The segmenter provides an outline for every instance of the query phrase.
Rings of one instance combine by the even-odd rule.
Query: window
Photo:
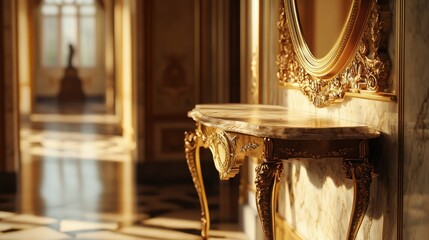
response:
[[[41,9],[41,58],[42,66],[47,67],[64,67],[68,64],[69,44],[73,45],[75,52],[73,63],[74,66],[83,67],[94,67],[96,64],[96,11],[95,0],[44,0]]]

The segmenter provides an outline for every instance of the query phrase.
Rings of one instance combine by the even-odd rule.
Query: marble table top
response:
[[[192,111],[188,112],[188,116],[200,123],[209,127],[214,127],[226,131],[246,134],[259,137],[264,137],[295,140],[319,140],[342,139],[367,139],[379,137],[380,133],[365,125],[339,119],[318,116],[314,114],[289,109],[284,107],[271,105],[230,104],[202,104],[195,107]]]

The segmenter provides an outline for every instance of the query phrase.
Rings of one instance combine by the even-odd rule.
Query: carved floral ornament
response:
[[[222,180],[226,180],[235,176],[239,172],[239,168],[243,163],[243,159],[238,158],[236,153],[238,136],[234,134],[228,133],[222,130],[206,127],[202,127],[197,130],[197,134],[201,139],[204,145],[209,148],[213,156],[213,160],[216,168],[218,170],[220,179]],[[241,149],[248,150],[246,149],[250,147],[243,146]]]
[[[360,4],[368,4],[368,12],[362,23],[363,28],[360,34],[352,35],[354,25],[347,25],[343,31],[342,36],[345,41],[340,41],[334,52],[333,61],[341,61],[339,71],[331,72],[325,74],[315,73],[307,67],[309,65],[302,56],[302,47],[297,40],[296,34],[291,36],[291,29],[297,29],[297,24],[292,23],[289,10],[296,0],[281,0],[280,14],[280,18],[278,22],[280,48],[277,57],[278,70],[277,75],[280,86],[286,86],[297,85],[303,94],[317,107],[324,107],[335,102],[339,102],[343,100],[346,92],[379,95],[389,91],[391,85],[389,82],[389,74],[391,66],[390,60],[386,52],[387,44],[387,36],[390,29],[390,12],[384,10],[382,6],[374,0],[353,0],[351,12],[347,21],[353,21],[355,8],[359,10]],[[353,51],[346,51],[347,45],[354,41],[357,41],[355,46],[351,47]],[[345,60],[340,58],[336,58],[336,55],[347,54],[351,52],[351,55],[347,55]],[[356,36],[359,39],[350,39]]]

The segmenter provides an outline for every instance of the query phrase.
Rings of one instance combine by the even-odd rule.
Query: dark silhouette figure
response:
[[[82,82],[78,75],[78,71],[73,65],[73,59],[75,50],[72,44],[69,44],[68,62],[65,70],[64,75],[61,81],[61,87],[58,96],[59,103],[63,104],[72,103],[81,103],[85,100],[85,96],[82,87]]]
[[[72,44],[69,44],[69,52],[68,59],[68,63],[67,67],[73,67],[72,62],[74,54],[74,48]]]

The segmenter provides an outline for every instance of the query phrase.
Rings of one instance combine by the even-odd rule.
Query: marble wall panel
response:
[[[413,1],[405,1],[405,67],[404,90],[404,186],[403,239],[427,239],[429,226],[429,176],[427,172],[429,168],[429,125],[429,70],[427,61],[429,60],[429,15],[427,14],[429,10],[429,2],[425,0],[417,0]]]
[[[348,120],[369,125],[382,133],[380,140],[371,146],[370,152],[374,157],[374,162],[377,174],[372,179],[370,203],[357,239],[396,239],[397,169],[397,153],[398,111],[396,102],[386,102],[355,98],[346,98],[341,104],[335,104],[325,108],[315,108],[298,90],[282,88],[279,92],[279,104],[292,108],[314,113],[319,115]],[[303,159],[285,163],[283,180],[279,202],[279,213],[306,239],[344,239],[347,233],[347,228],[353,200],[353,190],[351,180],[345,179],[340,159],[329,159],[319,160]]]
[[[346,216],[350,215],[353,199],[353,192],[349,191],[353,186],[350,180],[344,182],[342,171],[338,171],[342,166],[342,161],[338,159],[329,159],[330,164],[325,164],[324,160],[302,159],[298,160],[294,160],[290,163],[284,163],[284,171],[279,195],[284,196],[285,200],[279,206],[279,212],[299,233],[307,239],[345,239],[345,235],[348,225]]]

